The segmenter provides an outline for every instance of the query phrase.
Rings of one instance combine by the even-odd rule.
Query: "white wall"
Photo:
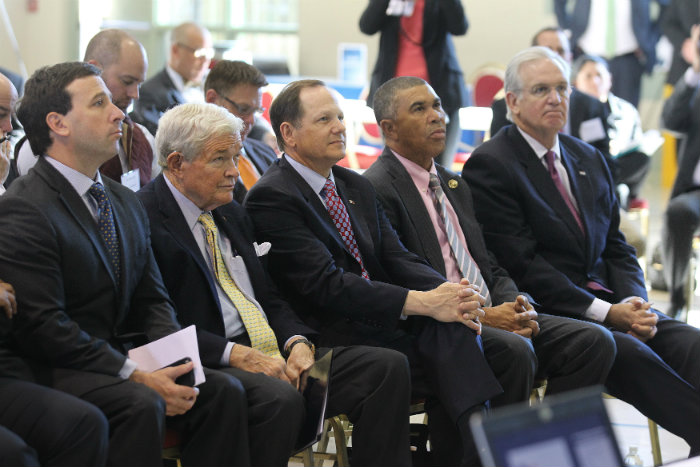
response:
[[[36,0],[38,7],[36,12],[27,11],[28,0],[0,0],[4,2],[25,64],[29,75],[38,68],[46,65],[58,63],[64,61],[80,59],[78,49],[79,37],[78,0]],[[9,46],[8,35],[4,22],[0,22],[0,65],[6,68],[19,73],[20,69],[13,49]]]

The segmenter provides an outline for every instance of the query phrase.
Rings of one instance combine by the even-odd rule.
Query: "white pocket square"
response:
[[[269,251],[271,247],[271,243],[269,242],[264,242],[260,244],[254,241],[253,245],[255,249],[257,256],[262,256],[266,255]]]

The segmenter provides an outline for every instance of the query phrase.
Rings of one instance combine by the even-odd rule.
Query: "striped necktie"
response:
[[[243,322],[251,342],[252,347],[272,357],[281,357],[275,335],[259,308],[244,296],[230,275],[222,256],[219,246],[219,232],[212,217],[211,213],[202,213],[198,220],[204,227],[214,269],[217,280],[236,308]]]
[[[491,306],[492,302],[488,288],[481,274],[478,266],[464,247],[460,241],[457,232],[450,219],[447,209],[445,195],[441,187],[440,180],[436,174],[430,173],[429,187],[433,192],[435,196],[435,203],[443,221],[449,244],[463,277],[467,279],[469,283],[478,286],[486,301],[485,306]]]
[[[346,207],[338,194],[334,183],[331,179],[327,179],[321,193],[325,200],[326,207],[345,245],[361,267],[361,274],[364,279],[369,280],[369,276],[364,266],[354,235],[352,227]]]
[[[97,182],[88,189],[88,193],[95,199],[98,204],[98,228],[107,250],[111,265],[118,282],[120,277],[120,250],[119,241],[114,221],[111,203],[102,184]]]

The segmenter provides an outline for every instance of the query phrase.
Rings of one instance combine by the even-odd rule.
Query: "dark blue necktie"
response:
[[[95,182],[87,192],[98,202],[98,229],[106,247],[113,270],[118,280],[120,276],[120,253],[119,242],[115,226],[111,204],[104,188],[102,184]]]

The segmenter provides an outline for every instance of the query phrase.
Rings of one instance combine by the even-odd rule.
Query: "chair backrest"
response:
[[[486,64],[478,68],[472,75],[470,81],[472,89],[473,105],[480,107],[490,107],[495,95],[504,87],[505,69],[502,65],[496,64]]]

